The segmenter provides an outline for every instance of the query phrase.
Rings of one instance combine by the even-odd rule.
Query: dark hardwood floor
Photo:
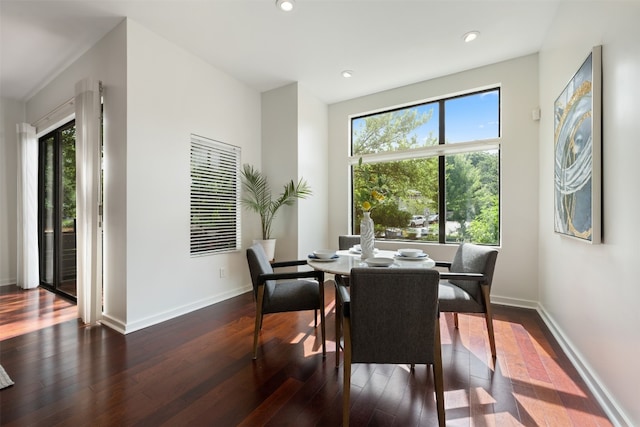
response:
[[[341,421],[342,369],[335,370],[333,324],[333,286],[326,285],[328,355],[324,361],[311,312],[265,315],[258,360],[251,360],[254,303],[249,293],[125,336],[101,326],[87,327],[75,320],[75,306],[43,290],[22,291],[14,286],[0,287],[0,362],[16,384],[0,391],[0,426],[339,426]],[[483,318],[460,314],[460,330],[454,330],[451,316],[444,316],[441,324],[447,426],[607,426],[611,424],[534,310],[495,306],[495,323],[498,358],[495,364],[491,361]],[[404,365],[359,365],[353,365],[351,426],[437,426],[432,377],[424,365],[412,372]]]

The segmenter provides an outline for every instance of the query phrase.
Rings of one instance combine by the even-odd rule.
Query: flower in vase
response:
[[[376,190],[371,190],[368,195],[366,200],[362,201],[361,205],[363,212],[370,212],[376,206],[384,201],[385,197],[383,194]]]
[[[356,191],[356,195],[359,207],[361,208],[363,212],[370,212],[377,206],[383,203],[385,199],[384,191],[385,183],[383,178],[372,173],[369,165],[362,165],[362,159],[359,159],[358,172],[362,179],[362,183]]]

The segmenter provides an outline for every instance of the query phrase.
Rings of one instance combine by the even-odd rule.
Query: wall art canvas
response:
[[[555,216],[554,221],[555,232],[591,243],[600,243],[601,237],[601,118],[602,92],[601,73],[602,67],[601,46],[596,46],[592,51],[556,100],[554,106],[554,158],[555,162],[554,171]]]

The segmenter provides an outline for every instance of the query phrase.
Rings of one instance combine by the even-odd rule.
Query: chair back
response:
[[[258,279],[260,274],[269,274],[273,273],[273,269],[262,246],[258,242],[247,249],[246,254],[250,272],[254,293],[254,295],[257,295],[258,287],[259,283]],[[270,287],[272,281],[267,281],[267,286]]]
[[[345,317],[349,317],[350,326],[351,360],[355,363],[420,363],[434,363],[435,328],[438,315],[438,292],[439,272],[432,269],[400,268],[353,268],[351,274],[350,301],[344,311]]]
[[[355,245],[360,244],[360,235],[339,235],[338,242],[338,249],[341,250],[347,250],[354,246]]]
[[[454,273],[480,273],[485,275],[486,281],[485,283],[491,287],[498,251],[491,247],[484,246],[468,243],[461,243],[455,255],[449,270]],[[452,280],[450,282],[463,289],[470,294],[474,296],[476,300],[480,301],[480,296],[478,292],[478,281]]]

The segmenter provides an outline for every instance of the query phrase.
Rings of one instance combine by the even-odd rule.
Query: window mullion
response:
[[[438,226],[438,239],[439,243],[446,243],[446,224],[447,220],[446,211],[446,167],[445,156],[441,154],[438,160],[438,179],[439,183],[438,190],[438,213],[439,217]],[[445,146],[445,105],[445,101],[440,99],[439,104],[439,142],[438,146]]]

